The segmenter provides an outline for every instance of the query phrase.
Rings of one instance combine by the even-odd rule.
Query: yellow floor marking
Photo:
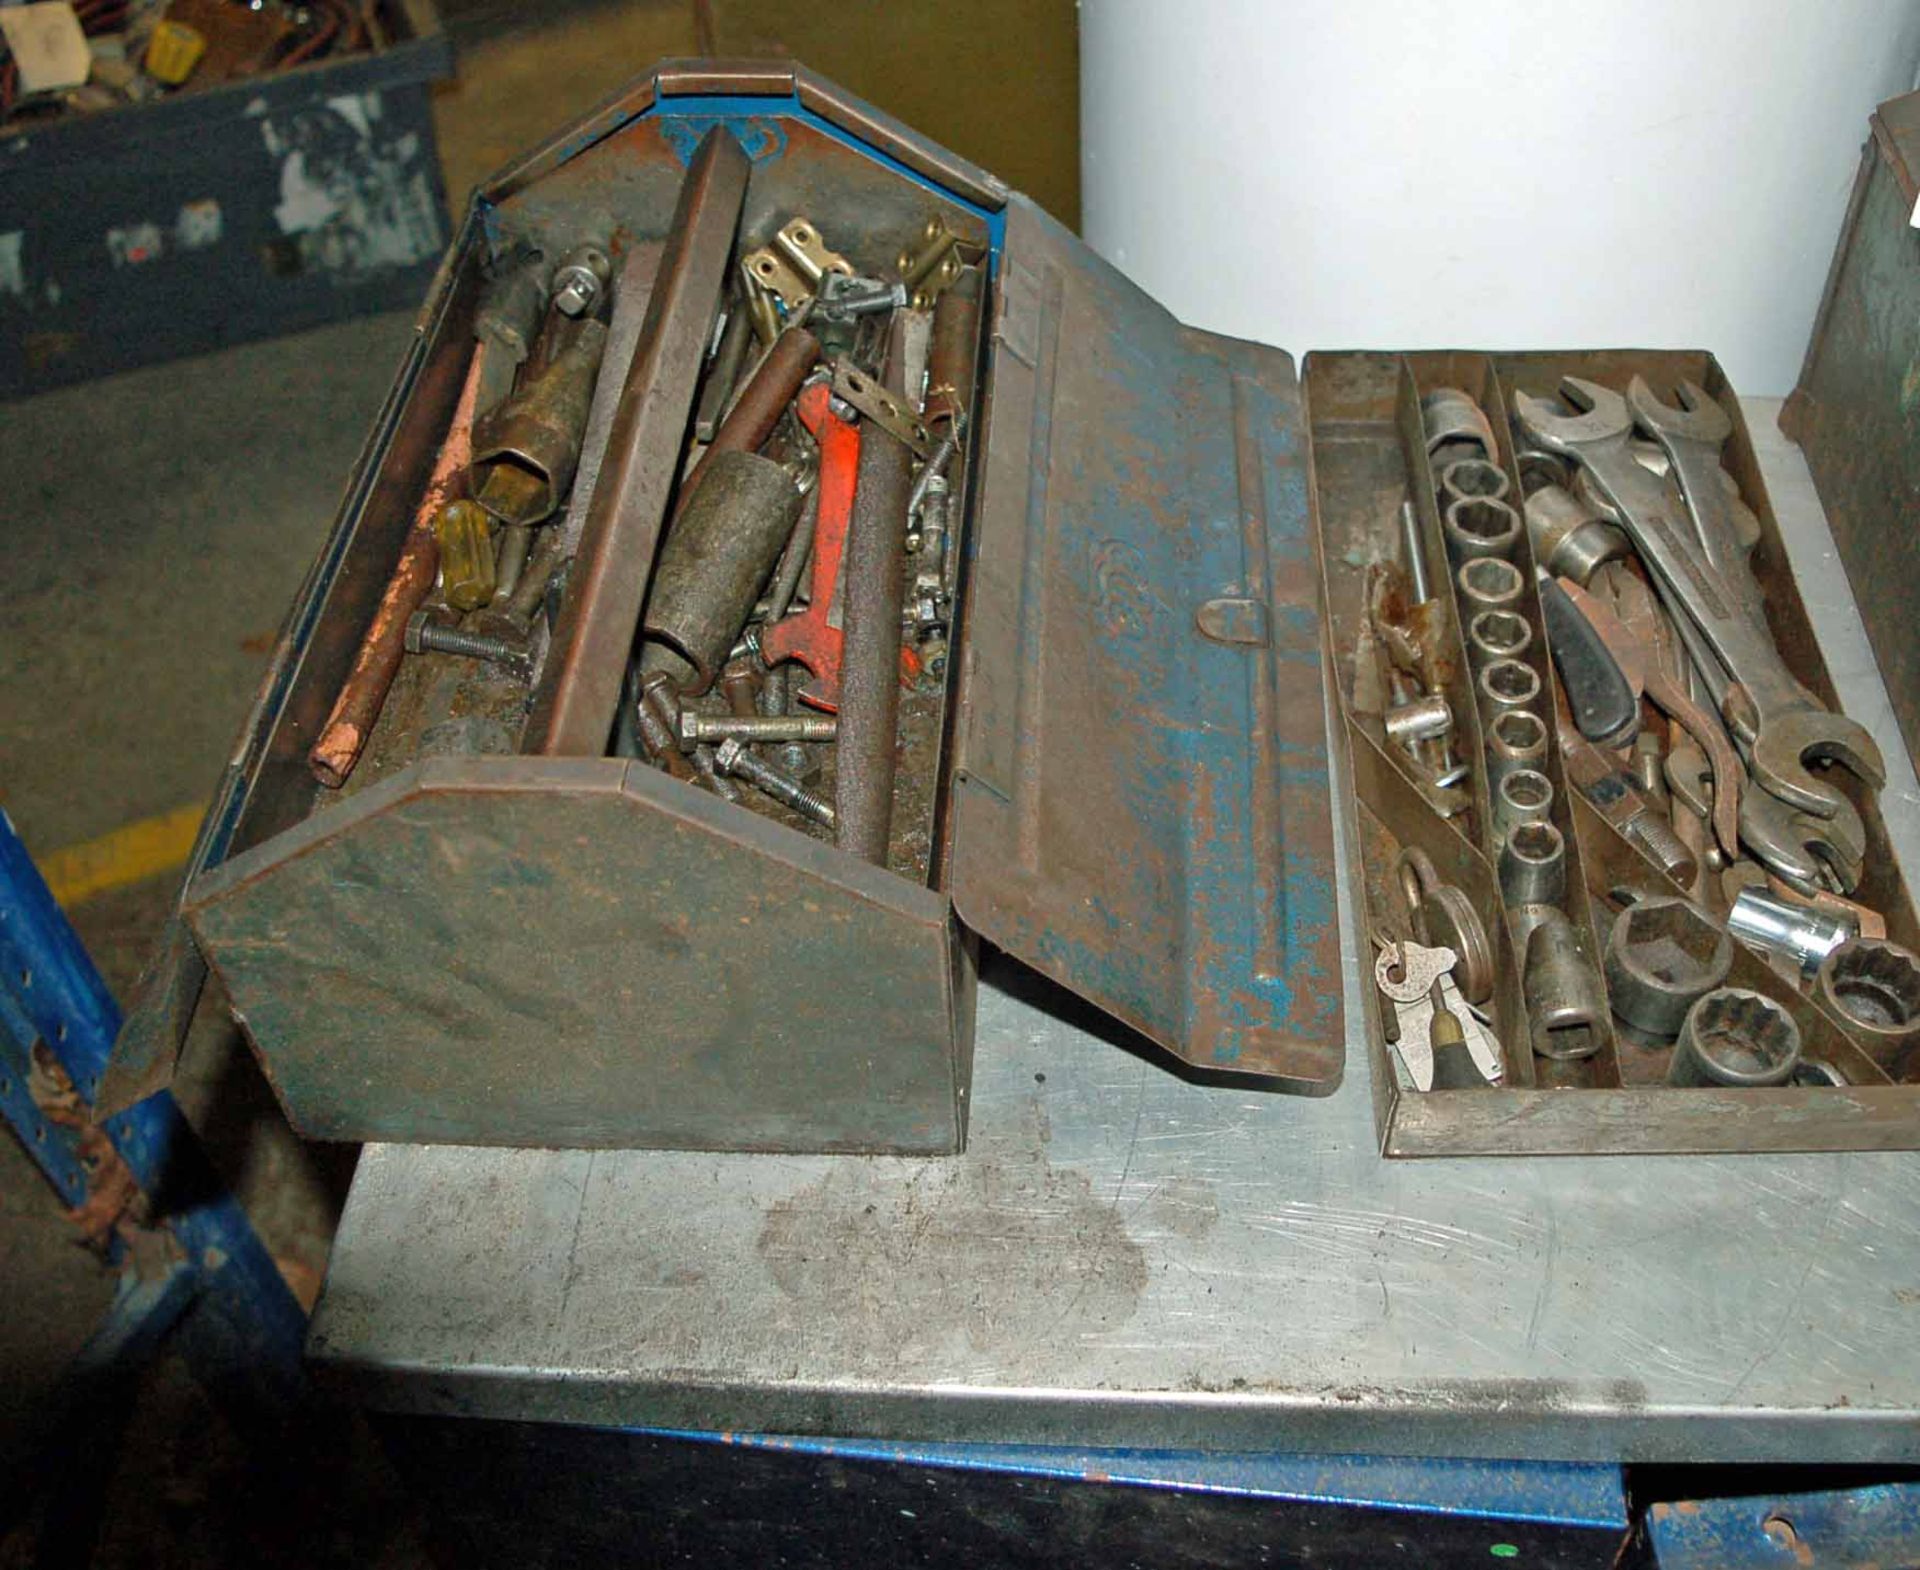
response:
[[[38,859],[40,870],[57,902],[66,908],[97,893],[142,880],[185,864],[207,804],[195,803],[129,824],[92,840],[57,850]]]

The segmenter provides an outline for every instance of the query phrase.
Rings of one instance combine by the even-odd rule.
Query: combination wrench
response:
[[[1752,783],[1798,811],[1826,821],[1840,815],[1848,804],[1841,791],[1809,773],[1809,759],[1841,764],[1877,790],[1885,781],[1884,761],[1869,732],[1850,718],[1827,710],[1789,673],[1765,627],[1748,607],[1759,603],[1758,587],[1735,589],[1735,580],[1752,575],[1734,540],[1731,572],[1714,565],[1697,543],[1690,545],[1691,521],[1677,518],[1664,485],[1631,454],[1634,418],[1621,394],[1585,378],[1563,377],[1560,395],[1579,412],[1570,415],[1553,403],[1521,392],[1514,395],[1516,419],[1531,442],[1580,463],[1612,508],[1665,593],[1677,604],[1731,680],[1722,706],[1732,730],[1746,741]]]

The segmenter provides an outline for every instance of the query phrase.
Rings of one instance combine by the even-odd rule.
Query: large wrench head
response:
[[[1867,729],[1847,716],[1816,708],[1804,708],[1762,717],[1750,748],[1750,771],[1756,785],[1800,810],[1826,819],[1849,807],[1838,788],[1810,774],[1808,761],[1832,762],[1845,767],[1877,791],[1885,783],[1884,757]]]
[[[1732,422],[1722,405],[1696,383],[1683,379],[1676,385],[1681,407],[1669,405],[1654,394],[1646,380],[1636,374],[1629,383],[1626,402],[1638,423],[1657,438],[1667,437],[1718,446],[1732,434]]]
[[[1739,837],[1753,855],[1787,884],[1808,895],[1838,884],[1840,893],[1850,893],[1863,873],[1866,838],[1863,822],[1849,801],[1832,818],[1821,819],[1799,811],[1777,797],[1750,785],[1740,796]]]
[[[1557,403],[1522,392],[1514,393],[1514,413],[1522,430],[1538,447],[1577,458],[1581,448],[1627,435],[1632,430],[1632,418],[1622,395],[1598,383],[1571,375],[1563,377],[1558,388],[1561,398],[1579,412],[1569,415]]]

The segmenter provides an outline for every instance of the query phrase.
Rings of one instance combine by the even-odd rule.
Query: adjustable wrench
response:
[[[830,713],[838,712],[843,638],[839,582],[853,502],[862,435],[858,426],[833,412],[828,384],[822,380],[804,387],[794,402],[795,414],[819,444],[818,511],[813,542],[812,594],[808,607],[774,621],[761,635],[762,658],[769,668],[791,659],[803,665],[812,675],[794,694],[806,705]],[[916,651],[903,647],[901,654],[901,684],[911,686],[919,677],[920,661]]]
[[[1665,593],[1679,606],[1733,682],[1722,705],[1733,730],[1747,740],[1752,783],[1802,812],[1830,820],[1842,812],[1847,800],[1837,788],[1815,778],[1805,765],[1810,758],[1840,763],[1878,790],[1885,778],[1883,759],[1870,734],[1855,721],[1825,709],[1787,670],[1769,634],[1747,608],[1758,592],[1737,592],[1728,574],[1715,567],[1692,540],[1692,521],[1676,517],[1664,486],[1631,453],[1633,418],[1622,395],[1597,383],[1572,376],[1562,378],[1561,395],[1581,413],[1568,415],[1552,402],[1516,392],[1515,413],[1522,430],[1534,443],[1579,462],[1610,504]]]
[[[859,427],[832,412],[827,382],[819,381],[803,388],[795,401],[795,414],[819,444],[818,511],[813,544],[813,592],[808,606],[769,625],[761,635],[762,659],[771,667],[792,659],[806,667],[812,677],[795,694],[815,709],[838,712],[842,636],[835,599],[853,499],[861,438]]]

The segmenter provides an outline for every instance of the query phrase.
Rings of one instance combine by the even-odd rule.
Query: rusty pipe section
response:
[[[604,753],[618,713],[627,667],[672,489],[745,198],[750,163],[740,145],[722,125],[707,132],[688,167],[629,373],[622,391],[552,643],[522,739],[522,752],[552,756],[598,756]]]
[[[645,669],[667,671],[687,697],[701,695],[716,681],[791,533],[801,494],[784,466],[750,451],[711,452],[691,481],[685,499],[660,550],[643,625]]]
[[[721,452],[756,452],[767,439],[780,416],[798,393],[801,383],[820,357],[821,344],[805,327],[787,327],[764,356],[717,429],[703,463]]]
[[[434,521],[441,507],[455,496],[459,480],[468,467],[477,399],[491,345],[475,349],[445,439],[390,578],[323,729],[308,756],[309,768],[322,785],[335,789],[344,786],[360,758],[404,655],[407,623],[434,585],[440,559]]]
[[[479,417],[475,425],[470,480],[471,494],[487,511],[511,527],[541,523],[557,510],[575,476],[596,376],[607,345],[608,326],[597,319],[571,319],[557,310],[550,312],[544,336],[549,340],[536,372],[502,402]]]
[[[905,575],[905,542],[912,453],[897,439],[869,420],[863,430],[842,575],[844,616],[835,803],[838,845],[861,858],[883,867],[887,862],[895,773]],[[889,341],[884,379],[889,391],[901,397],[904,383],[901,325],[897,316]]]
[[[974,380],[979,343],[979,318],[982,271],[976,266],[965,268],[935,304],[928,361],[928,379],[923,418],[930,427],[941,421],[954,421],[963,414]]]

